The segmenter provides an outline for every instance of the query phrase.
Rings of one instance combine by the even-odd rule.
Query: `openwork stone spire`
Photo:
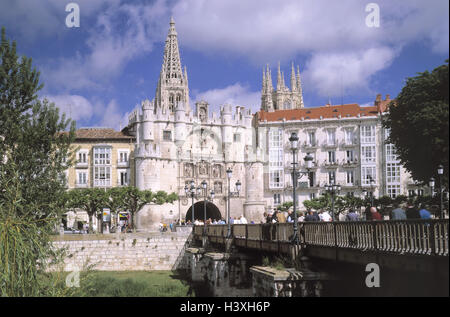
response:
[[[178,44],[177,35],[173,18],[171,18],[169,32],[165,43],[164,56],[162,68],[165,72],[166,78],[171,79],[171,81],[177,82],[181,81],[182,77],[182,72],[181,63]]]
[[[156,108],[162,108],[162,112],[168,112],[173,113],[178,104],[183,103],[185,106],[185,111],[190,111],[189,100],[189,93],[186,67],[184,70],[184,74],[182,69],[177,36],[174,19],[171,17],[169,30],[165,45],[163,62],[156,92],[155,101]]]

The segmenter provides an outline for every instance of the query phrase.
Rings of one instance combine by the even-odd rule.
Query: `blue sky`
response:
[[[34,65],[41,71],[41,79],[45,86],[39,95],[53,101],[66,113],[77,121],[77,126],[106,126],[118,129],[126,124],[127,114],[145,98],[153,99],[163,57],[164,41],[168,32],[170,16],[174,17],[178,34],[182,64],[187,66],[191,101],[203,99],[209,102],[216,112],[223,103],[239,104],[257,111],[260,105],[262,69],[267,63],[271,66],[275,86],[278,60],[285,75],[285,82],[289,85],[291,61],[300,66],[305,107],[323,106],[330,97],[332,104],[349,103],[372,104],[377,93],[394,97],[399,93],[407,78],[425,70],[430,70],[444,63],[449,53],[449,4],[447,0],[401,0],[373,1],[379,6],[380,27],[367,27],[366,22],[368,1],[356,0],[330,1],[282,0],[158,0],[154,1],[88,0],[69,1],[59,0],[2,0],[0,4],[0,26],[6,26],[7,37],[18,41],[18,53],[33,57]],[[65,25],[66,15],[65,6],[71,2],[78,4],[80,9],[80,28],[69,28]]]

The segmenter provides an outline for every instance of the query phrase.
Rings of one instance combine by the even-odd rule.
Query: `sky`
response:
[[[408,77],[444,64],[449,55],[449,0],[386,0],[373,2],[361,0],[157,0],[150,1],[106,0],[1,0],[0,5],[0,26],[5,26],[7,38],[17,42],[18,53],[33,58],[33,66],[39,70],[44,87],[39,93],[39,97],[49,99],[77,123],[77,127],[108,127],[119,129],[127,124],[128,114],[145,99],[153,99],[163,59],[164,42],[168,33],[170,17],[174,18],[178,35],[182,67],[187,66],[191,103],[205,99],[215,112],[225,103],[244,106],[256,112],[260,107],[263,68],[268,64],[272,71],[272,80],[275,87],[278,61],[284,73],[287,86],[290,82],[291,62],[300,67],[305,107],[323,106],[330,100],[332,104],[353,103],[372,106],[377,94],[397,96]],[[74,11],[65,9],[70,2],[79,7],[79,27],[67,27],[66,20]]]

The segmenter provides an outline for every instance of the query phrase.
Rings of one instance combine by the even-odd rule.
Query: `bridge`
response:
[[[238,249],[243,253],[254,251],[272,253],[284,255],[295,255],[297,251],[301,250],[300,254],[314,259],[329,260],[345,263],[359,264],[376,263],[384,267],[412,271],[432,272],[442,274],[448,278],[448,237],[449,219],[431,219],[427,220],[417,220],[360,221],[356,222],[299,222],[298,233],[299,246],[292,244],[294,236],[293,223],[259,224],[239,224],[231,225],[231,232],[228,238],[228,225],[220,225],[194,226],[193,232],[195,241],[206,241],[218,247],[224,246],[228,243]]]

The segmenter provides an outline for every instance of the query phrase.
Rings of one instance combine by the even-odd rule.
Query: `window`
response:
[[[77,184],[84,185],[88,184],[87,183],[87,172],[80,172],[76,173],[78,174],[77,180]]]
[[[111,147],[94,147],[94,186],[101,187],[107,186],[111,186]]]
[[[374,166],[363,166],[361,169],[361,173],[362,185],[365,186],[370,186],[370,180],[373,179],[376,183],[376,167]]]
[[[418,189],[417,192],[418,197],[419,196],[423,196],[424,194],[424,190],[422,189]]]
[[[87,153],[85,152],[80,152],[82,151],[78,152],[78,163],[87,163]]]
[[[354,143],[353,138],[353,130],[351,129],[346,129],[345,132],[345,144],[350,145],[352,145]]]
[[[328,162],[333,163],[335,163],[335,151],[328,151]]]
[[[346,161],[349,162],[353,162],[354,160],[354,151],[352,150],[347,150],[346,153]]]
[[[375,126],[371,125],[372,126],[361,126],[361,143],[375,143]]]
[[[335,145],[335,130],[327,130],[327,145]]]
[[[278,128],[270,129],[269,134],[269,188],[283,188],[283,178],[284,174],[283,169],[284,162],[283,158],[282,137],[282,130]]]
[[[328,174],[328,180],[329,184],[334,184],[335,182],[336,177],[335,172],[336,171],[329,171]]]
[[[376,161],[376,157],[375,146],[362,146],[361,149],[361,162],[364,163],[375,163]]]
[[[278,192],[277,194],[274,194],[274,205],[279,205],[281,202],[281,196]]]
[[[309,131],[307,134],[307,145],[311,146],[315,146],[316,143],[315,138],[315,131]]]
[[[408,197],[414,197],[416,195],[415,190],[410,190],[412,189],[408,190]]]
[[[166,141],[172,141],[171,132],[172,131],[163,131],[163,140]]]
[[[312,200],[316,198],[316,197],[315,193],[310,193],[309,195],[309,199]]]
[[[393,144],[387,144],[385,145],[386,153],[386,161],[389,162],[397,161],[398,159],[396,153],[395,148]]]
[[[347,185],[353,185],[354,181],[354,171],[352,170],[348,170],[346,173],[346,179]]]
[[[236,142],[240,142],[240,134],[236,133],[233,135],[233,141]]]
[[[400,165],[395,163],[387,163],[386,166],[386,182],[389,183],[400,183]]]
[[[389,197],[393,198],[397,197],[400,193],[400,185],[387,185],[387,193]]]
[[[274,171],[270,171],[270,181],[269,179],[270,184],[270,188],[282,188],[283,186],[282,178],[283,176],[283,171],[281,170],[272,170]]]
[[[119,163],[124,163],[128,162],[128,152],[119,152]]]
[[[128,172],[126,171],[120,171],[119,176],[120,174],[119,179],[119,185],[122,186],[128,186],[129,181],[128,180]]]
[[[355,195],[355,193],[353,192],[347,192],[346,196],[347,195],[349,197],[354,197]]]

